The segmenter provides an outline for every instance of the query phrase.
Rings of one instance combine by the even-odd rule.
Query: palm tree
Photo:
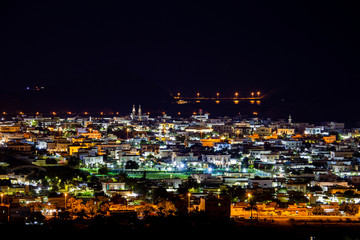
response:
[[[249,210],[251,211],[251,215],[250,219],[252,220],[253,219],[252,214],[253,210],[256,210],[257,212],[256,202],[254,198],[250,195],[248,195],[249,197],[249,202],[248,200],[249,205],[245,208],[245,210]]]

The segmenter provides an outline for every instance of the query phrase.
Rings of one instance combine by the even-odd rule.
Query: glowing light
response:
[[[235,100],[234,103],[237,104],[240,102],[237,100]]]
[[[215,101],[217,105],[218,104],[221,102],[218,100]]]

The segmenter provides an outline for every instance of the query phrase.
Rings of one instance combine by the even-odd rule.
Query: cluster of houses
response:
[[[98,177],[99,184],[90,184],[88,179],[78,177],[76,181],[72,181],[58,187],[56,192],[62,196],[69,195],[86,199],[99,197],[101,192],[104,198],[110,199],[115,195],[125,196],[127,202],[126,209],[130,208],[137,209],[139,194],[136,189],[128,187],[126,183],[116,179],[117,174],[125,173],[137,180],[142,181],[148,192],[159,186],[176,195],[181,187],[192,181],[196,183],[196,188],[188,189],[191,196],[182,196],[189,209],[207,211],[212,214],[233,217],[249,215],[249,204],[254,198],[257,203],[257,214],[262,216],[283,215],[311,215],[313,206],[321,206],[326,213],[336,212],[340,203],[348,203],[357,204],[360,200],[358,193],[360,179],[359,128],[346,129],[344,123],[330,122],[316,124],[294,122],[291,118],[284,120],[277,120],[254,118],[247,118],[240,116],[211,118],[209,114],[196,113],[188,117],[162,115],[153,117],[140,111],[136,114],[135,107],[129,116],[100,116],[92,117],[88,114],[76,115],[71,114],[44,116],[38,114],[30,115],[3,116],[0,122],[0,133],[1,153],[0,164],[2,171],[0,178],[1,206],[7,202],[3,199],[14,199],[20,203],[39,201],[52,201],[50,196],[40,196],[45,185],[29,177],[32,173],[57,169],[65,166],[80,170],[94,177]],[[232,189],[243,189],[243,195],[234,198],[230,192],[225,198],[223,193]],[[121,209],[124,207],[113,205],[110,209]],[[142,201],[151,203],[152,199],[148,197]]]

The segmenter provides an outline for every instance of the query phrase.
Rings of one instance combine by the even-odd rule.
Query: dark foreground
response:
[[[65,239],[121,239],[125,238],[130,239],[217,239],[221,240],[230,239],[244,239],[248,240],[255,239],[287,239],[296,240],[309,239],[313,240],[334,239],[345,240],[356,239],[360,239],[360,225],[356,224],[330,225],[323,224],[311,225],[261,225],[254,223],[240,223],[232,221],[212,220],[180,218],[154,218],[154,219],[129,223],[105,219],[99,219],[90,223],[85,221],[57,221],[45,224],[41,226],[35,226],[15,224],[4,224],[0,225],[0,231],[4,234],[6,233],[17,239],[35,237],[38,239],[47,239],[55,237]]]

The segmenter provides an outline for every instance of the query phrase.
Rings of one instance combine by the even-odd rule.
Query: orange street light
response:
[[[190,201],[191,193],[190,192],[187,194],[188,198],[188,213],[190,213]]]
[[[67,195],[69,194],[65,193],[64,195],[65,199],[65,208],[66,210],[67,200]]]

